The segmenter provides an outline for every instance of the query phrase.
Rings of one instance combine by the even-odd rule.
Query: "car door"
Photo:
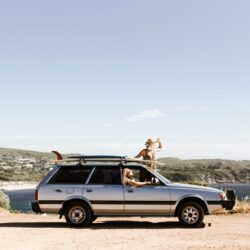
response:
[[[121,181],[121,170],[119,166],[96,166],[83,192],[83,196],[91,202],[95,215],[124,215],[124,189],[123,185]]]
[[[168,215],[170,212],[170,207],[171,201],[169,188],[165,184],[158,180],[158,183],[137,187],[124,184],[125,206],[125,214],[128,215]],[[128,167],[134,171],[136,176],[139,177],[142,171],[144,172],[143,176],[147,175],[147,180],[153,178],[158,179],[151,172],[144,168],[132,167]],[[145,181],[139,178],[138,178],[139,181]]]

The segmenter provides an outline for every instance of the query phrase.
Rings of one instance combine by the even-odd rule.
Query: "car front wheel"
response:
[[[80,202],[71,202],[67,207],[65,211],[65,218],[67,222],[70,226],[77,227],[83,227],[89,225],[91,222],[91,213],[90,208],[86,205]]]
[[[181,223],[182,224],[187,227],[196,227],[200,226],[204,219],[204,211],[203,209],[198,203],[194,202],[184,202],[180,207],[178,211],[178,218]]]

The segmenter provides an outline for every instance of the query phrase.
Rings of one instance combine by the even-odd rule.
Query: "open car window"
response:
[[[129,169],[133,171],[133,179],[140,182],[145,182],[147,181],[152,183],[151,185],[164,185],[164,183],[156,177],[158,176],[153,174],[150,171],[145,168],[136,166],[126,166],[125,168]],[[150,185],[146,185],[149,186],[151,186]]]

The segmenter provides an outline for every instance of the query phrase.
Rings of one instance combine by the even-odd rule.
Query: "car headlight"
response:
[[[219,195],[221,199],[222,200],[226,200],[227,197],[226,196],[225,192],[220,192]]]

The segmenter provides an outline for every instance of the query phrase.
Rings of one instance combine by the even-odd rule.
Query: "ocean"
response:
[[[3,190],[6,195],[8,195],[10,202],[11,209],[16,210],[18,210],[25,213],[30,212],[32,212],[31,204],[34,200],[34,189],[25,189],[21,190],[10,190],[12,191]]]
[[[25,189],[21,190],[13,190],[11,191],[3,190],[5,194],[7,194],[10,200],[10,204],[12,209],[21,211],[22,212],[27,213],[32,211],[31,206],[31,204],[34,200],[34,190],[32,189]],[[211,184],[208,186],[213,187],[224,190],[227,189],[234,189],[236,193],[238,201],[239,200],[250,200],[250,184]]]
[[[244,200],[250,201],[250,183],[246,184],[240,183],[236,184],[232,183],[229,183],[225,184],[211,184],[208,186],[224,190],[228,190],[232,189],[235,190],[237,198],[237,199],[241,201]]]

